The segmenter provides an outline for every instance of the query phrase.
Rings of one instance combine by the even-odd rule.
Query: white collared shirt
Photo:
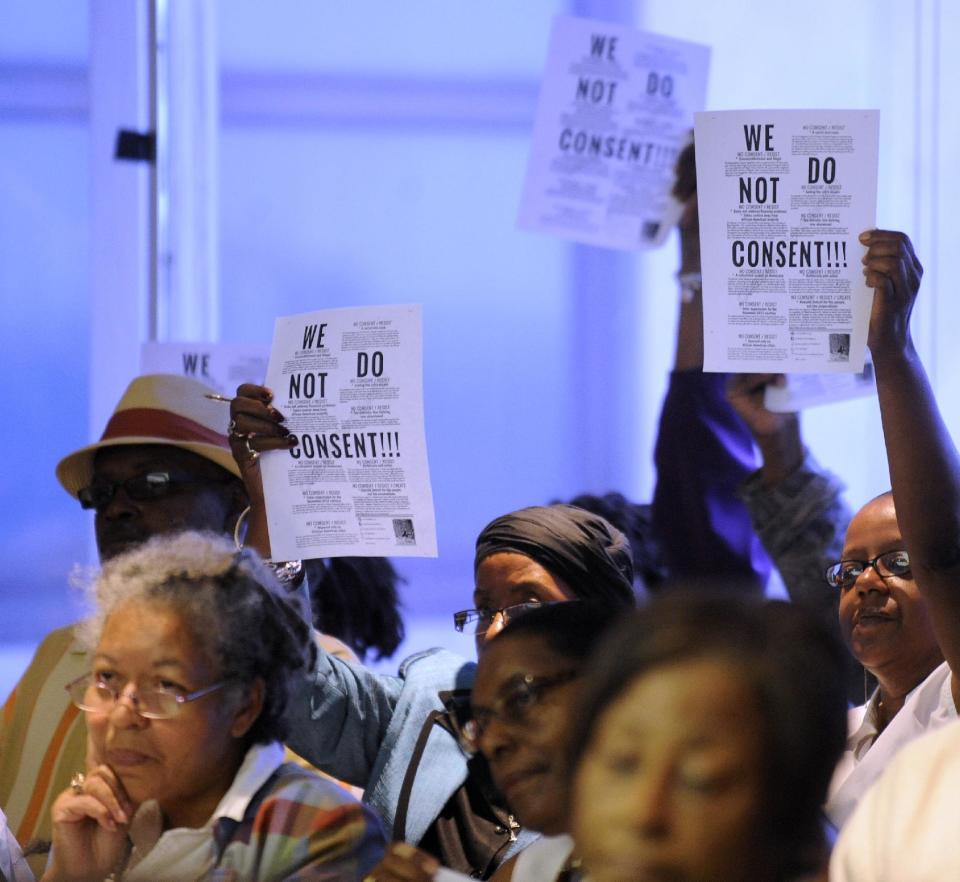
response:
[[[849,712],[847,746],[832,779],[825,811],[834,826],[839,830],[852,813],[859,801],[903,746],[928,731],[939,728],[958,718],[951,688],[951,671],[947,663],[943,662],[906,696],[903,706],[882,732],[878,731],[877,708],[878,696],[876,691],[868,703]]]
[[[34,882],[35,878],[23,855],[19,845],[9,828],[5,814],[0,808],[0,878],[6,879],[10,882]]]
[[[830,878],[836,882],[946,882],[960,878],[960,852],[955,843],[960,782],[960,722],[955,722],[913,742],[902,750],[863,799],[839,838],[831,859]]]
[[[231,785],[204,826],[200,828],[174,828],[162,832],[162,815],[155,801],[148,801],[139,807],[131,823],[130,836],[133,846],[126,870],[122,876],[123,882],[155,882],[166,879],[194,879],[203,877],[213,868],[216,858],[216,846],[213,827],[220,818],[227,818],[240,822],[254,796],[284,761],[284,749],[278,742],[265,745],[255,745],[249,749]]]
[[[511,877],[514,882],[551,882],[557,878],[566,865],[574,847],[573,838],[565,833],[555,836],[544,836],[520,852]]]

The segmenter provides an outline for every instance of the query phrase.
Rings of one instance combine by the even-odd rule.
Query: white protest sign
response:
[[[269,352],[268,346],[255,344],[233,344],[194,342],[188,343],[148,342],[141,345],[140,370],[141,374],[168,373],[186,376],[204,383],[223,395],[232,397],[241,383],[263,383],[267,367]]]
[[[341,556],[436,556],[436,529],[423,423],[421,313],[420,306],[385,306],[325,310],[277,319],[266,384],[274,391],[273,405],[287,418],[285,424],[300,441],[294,449],[263,453],[261,463],[272,557],[276,560]]]
[[[542,84],[518,221],[520,227],[588,244],[634,251],[662,243],[679,218],[681,208],[671,196],[676,158],[689,137],[694,111],[704,107],[709,56],[707,47],[600,21],[559,16],[553,22],[545,74]]]
[[[696,159],[703,287],[705,371],[825,373],[857,372],[863,369],[867,329],[873,293],[864,283],[861,260],[866,248],[857,241],[860,233],[875,226],[877,185],[879,113],[874,111],[806,110],[700,112],[696,116]]]

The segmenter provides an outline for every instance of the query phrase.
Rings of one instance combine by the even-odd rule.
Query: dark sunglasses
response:
[[[79,490],[77,496],[83,509],[102,509],[114,498],[118,488],[122,488],[127,496],[134,501],[152,500],[168,496],[176,487],[187,484],[210,483],[210,479],[186,479],[174,478],[167,472],[150,472],[121,481],[111,482],[102,481],[93,483]]]

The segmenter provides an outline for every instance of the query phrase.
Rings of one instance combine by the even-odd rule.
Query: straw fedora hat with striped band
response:
[[[76,498],[79,490],[92,482],[94,457],[102,448],[128,445],[170,445],[187,450],[213,462],[235,476],[240,477],[239,469],[231,453],[228,440],[229,408],[222,403],[203,397],[214,390],[195,380],[172,374],[140,375],[130,383],[115,409],[99,441],[73,452],[60,461],[56,469],[57,478],[68,493]]]

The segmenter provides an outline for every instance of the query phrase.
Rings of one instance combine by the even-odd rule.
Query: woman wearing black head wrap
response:
[[[482,651],[484,641],[499,632],[511,615],[526,609],[531,604],[578,599],[594,600],[616,606],[632,606],[634,602],[632,555],[626,536],[601,517],[576,506],[556,504],[526,508],[497,518],[483,529],[477,539],[475,562],[475,609],[455,613],[455,623],[461,631],[469,622],[475,622],[478,651]]]
[[[412,755],[407,761],[393,819],[393,837],[411,839],[409,819],[430,798],[436,799],[430,810],[430,822],[416,840],[422,851],[414,852],[408,847],[390,855],[370,876],[380,882],[431,877],[436,860],[479,878],[488,878],[500,863],[530,839],[528,831],[522,831],[493,787],[484,757],[477,755],[458,769],[452,760],[454,744],[439,737],[438,729],[456,739],[460,724],[469,714],[469,692],[476,666],[471,664],[456,668],[456,687],[442,691],[442,708],[433,705],[425,722],[420,714],[429,705],[414,684],[414,671],[419,677],[428,663],[435,665],[441,656],[425,653],[414,666],[405,665],[403,697],[416,700],[417,712],[398,703],[393,719],[403,712],[406,725],[400,738],[409,744],[416,733]],[[557,504],[521,509],[493,520],[480,533],[476,543],[474,608],[454,614],[456,628],[475,627],[478,653],[514,617],[536,605],[587,599],[613,610],[634,606],[632,554],[626,535],[600,516],[572,505]],[[422,801],[415,807],[413,794],[420,792]],[[441,682],[434,672],[431,687]],[[458,763],[464,763],[463,754],[457,754]],[[444,664],[447,677],[454,672]]]

